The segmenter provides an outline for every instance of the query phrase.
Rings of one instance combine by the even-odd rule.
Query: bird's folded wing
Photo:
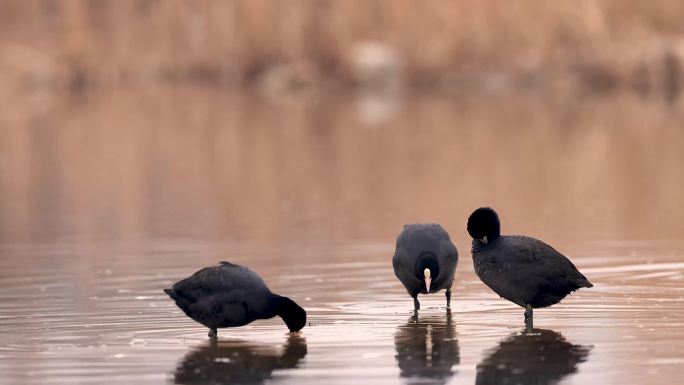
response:
[[[521,236],[511,236],[508,240],[507,249],[509,252],[504,263],[511,267],[518,265],[525,265],[517,268],[528,270],[530,274],[544,275],[546,279],[552,280],[557,279],[568,279],[587,280],[569,259],[549,245],[541,241],[534,238]]]

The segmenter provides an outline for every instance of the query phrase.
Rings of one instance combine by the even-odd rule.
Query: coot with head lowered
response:
[[[175,302],[178,307],[189,317],[210,329],[209,337],[217,337],[217,328],[234,327],[245,325],[259,319],[268,319],[276,316],[280,316],[292,332],[300,331],[304,326],[306,321],[306,312],[292,300],[272,293],[260,277],[249,268],[227,262],[221,262],[219,265],[205,268],[198,271],[191,276],[174,284],[172,288],[164,290]]]
[[[414,299],[414,306],[416,310],[420,309],[420,304],[417,298],[418,294],[425,294],[434,293],[446,288],[446,295],[447,307],[450,307],[451,290],[458,259],[458,253],[447,232],[438,224],[406,224],[396,241],[396,250],[392,260],[395,274],[405,287],[410,296]]]
[[[475,270],[480,279],[498,295],[526,309],[525,320],[531,327],[533,308],[547,307],[556,304],[573,291],[583,287],[588,288],[594,286],[578,270],[571,261],[546,243],[531,237],[514,235],[501,236],[500,231],[500,222],[497,214],[492,208],[484,207],[474,211],[468,219],[467,230],[473,239],[472,254]]]

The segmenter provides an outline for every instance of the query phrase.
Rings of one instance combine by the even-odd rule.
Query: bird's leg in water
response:
[[[217,338],[217,329],[215,328],[210,328],[208,335],[211,338]]]
[[[533,323],[533,309],[531,305],[527,303],[526,308],[526,310],[524,314],[525,324],[529,330],[530,328],[531,330]]]
[[[446,296],[446,303],[447,308],[450,308],[451,294],[451,288],[447,289],[445,294]]]
[[[419,310],[420,308],[420,304],[417,298],[417,294],[414,298],[413,296],[414,302],[414,308],[415,310]]]

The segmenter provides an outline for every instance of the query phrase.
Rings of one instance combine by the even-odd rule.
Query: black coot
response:
[[[413,297],[415,309],[420,309],[420,304],[417,298],[418,294],[434,293],[442,289],[446,289],[447,308],[450,306],[451,290],[458,259],[458,253],[447,232],[438,224],[411,224],[405,225],[397,240],[395,253],[393,257],[394,272],[405,287],[410,296]]]
[[[500,224],[498,216],[493,209],[486,207],[475,210],[468,219],[467,227],[469,234],[473,237],[472,254],[475,270],[480,279],[498,295],[526,309],[525,319],[531,327],[533,308],[547,307],[557,303],[573,291],[583,287],[594,286],[577,269],[571,261],[547,244],[534,238],[514,235],[500,236]]]
[[[175,302],[178,307],[190,318],[210,328],[209,337],[217,337],[217,328],[242,326],[258,319],[268,319],[279,315],[291,331],[296,332],[304,327],[306,320],[306,312],[289,298],[273,294],[258,275],[249,268],[227,262],[221,262],[219,265],[205,268],[198,271],[191,276],[174,284],[172,288],[164,290]]]

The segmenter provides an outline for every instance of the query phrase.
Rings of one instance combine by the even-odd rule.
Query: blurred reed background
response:
[[[162,82],[197,82],[234,86],[257,85],[271,91],[327,86],[368,86],[393,89],[397,87],[455,89],[474,87],[588,87],[594,89],[634,88],[641,92],[661,91],[674,95],[682,85],[682,61],[684,57],[684,2],[677,0],[635,0],[523,1],[469,0],[458,1],[362,0],[295,0],[287,1],[265,0],[201,1],[163,0],[4,0],[0,2],[0,85],[5,97],[26,89],[59,88],[81,89],[85,87]]]
[[[53,239],[75,234],[97,237],[206,235],[257,238],[276,242],[293,237],[347,239],[368,236],[390,241],[404,222],[440,221],[467,243],[462,223],[476,204],[495,204],[517,230],[552,239],[681,239],[684,229],[682,101],[684,50],[684,2],[679,0],[514,1],[302,0],[188,1],[172,0],[0,0],[0,240]]]

